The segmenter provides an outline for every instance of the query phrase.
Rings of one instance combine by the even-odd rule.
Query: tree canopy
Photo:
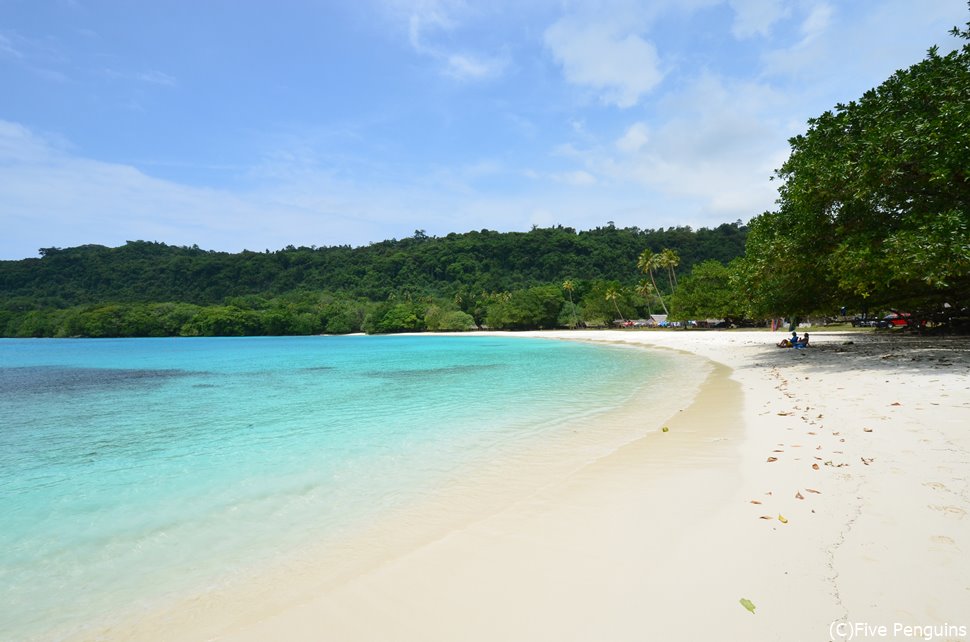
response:
[[[970,296],[970,42],[943,56],[934,46],[921,62],[896,73],[878,87],[809,121],[808,132],[790,139],[791,156],[777,172],[780,183],[778,209],[753,219],[744,258],[739,265],[755,315],[764,316],[830,311],[846,304],[857,309],[900,309],[929,312],[944,305],[965,308]],[[968,30],[952,32],[969,41]]]
[[[7,336],[113,336],[293,334],[435,330],[461,330],[476,326],[512,329],[610,323],[615,317],[641,314],[650,301],[635,296],[636,260],[645,247],[674,260],[664,264],[670,285],[675,282],[674,268],[685,270],[706,259],[729,260],[742,254],[746,229],[738,222],[711,229],[682,227],[652,230],[607,226],[581,232],[560,226],[510,234],[484,230],[436,238],[419,230],[411,237],[358,247],[290,247],[277,251],[224,253],[136,240],[115,249],[101,246],[41,249],[41,258],[0,262],[0,334]],[[608,301],[604,292],[613,287],[617,297]]]

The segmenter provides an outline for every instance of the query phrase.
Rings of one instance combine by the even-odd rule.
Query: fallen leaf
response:
[[[812,493],[817,494],[821,494],[821,492],[815,489],[810,488],[806,488],[806,491]]]
[[[767,462],[773,462],[777,461],[777,458],[775,457],[770,456],[767,458]]]
[[[897,401],[898,402],[893,402],[893,403],[889,405],[893,406],[899,406],[903,405],[901,403]]]
[[[781,523],[786,524],[788,523],[788,519],[783,516],[784,515],[779,514],[778,517],[778,519]]]
[[[776,449],[771,452],[782,453],[785,451],[782,449]]]
[[[800,492],[797,491],[795,497],[797,499],[802,500],[804,499],[804,495],[803,497]]]
[[[817,463],[813,463],[812,466],[813,469],[815,470],[819,470],[819,466]]]
[[[873,458],[869,458],[861,457],[861,461],[866,465],[870,465],[870,463],[875,459]]]
[[[750,500],[750,503],[753,504],[757,504],[759,505],[763,503],[759,500]]]
[[[785,411],[781,411],[777,413],[777,415],[782,416],[790,416],[792,413]]]
[[[763,515],[759,517],[761,518],[759,519],[766,520],[770,520],[774,518],[770,515]]]
[[[874,429],[866,427],[868,428],[864,428],[864,432],[868,432],[869,433],[873,432],[873,430]]]
[[[742,606],[752,614],[754,614],[756,606],[753,603],[753,602],[746,598],[741,598],[739,601]]]

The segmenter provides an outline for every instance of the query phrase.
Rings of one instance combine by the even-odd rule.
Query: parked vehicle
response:
[[[908,319],[911,315],[908,313],[892,313],[886,315],[881,321],[880,327],[888,328],[889,327],[900,327],[905,326],[909,323]]]
[[[850,320],[853,327],[879,327],[882,320],[876,317],[869,317],[865,315],[857,316]]]
[[[896,313],[894,312],[881,317],[872,317],[864,315],[855,317],[851,320],[852,327],[872,327],[885,329],[896,327],[906,327],[909,323],[910,313],[904,312]]]

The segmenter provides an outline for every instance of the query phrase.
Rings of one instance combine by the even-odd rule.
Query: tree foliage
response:
[[[829,311],[847,304],[858,309],[902,309],[927,312],[944,304],[966,307],[970,286],[970,43],[944,56],[932,47],[923,61],[896,73],[877,88],[810,121],[807,133],[791,138],[791,156],[776,174],[781,181],[778,211],[766,213],[752,221],[744,260],[738,266],[755,312],[764,316]],[[968,32],[954,32],[968,40]]]
[[[506,233],[483,230],[435,238],[418,231],[414,237],[380,242],[361,247],[289,247],[279,251],[224,253],[136,240],[116,248],[91,245],[65,249],[43,248],[39,259],[0,262],[0,297],[56,307],[107,302],[125,303],[175,301],[206,305],[225,303],[227,298],[254,295],[270,299],[292,291],[328,292],[375,301],[406,295],[440,297],[516,290],[574,279],[611,279],[631,284],[636,275],[630,270],[640,252],[645,248],[674,248],[680,256],[683,270],[706,258],[728,261],[743,253],[746,229],[738,223],[696,230],[686,227],[651,230],[608,226],[580,232],[561,226]]]
[[[41,258],[0,262],[0,336],[139,336],[287,334],[461,330],[472,326],[517,329],[585,324],[584,309],[598,322],[611,323],[618,307],[626,317],[642,311],[644,301],[633,296],[636,258],[644,248],[676,248],[683,270],[704,259],[730,260],[743,252],[746,229],[738,223],[694,231],[686,227],[650,230],[609,226],[581,232],[559,226],[522,233],[501,233],[485,230],[436,238],[419,231],[412,237],[359,247],[289,248],[280,251],[225,253],[137,240],[116,248],[97,246],[41,249]],[[620,293],[614,306],[604,299],[607,281]]]
[[[670,300],[673,319],[678,321],[715,318],[732,320],[744,317],[747,307],[736,279],[733,267],[726,266],[718,261],[710,260],[695,265],[689,274],[681,279]]]

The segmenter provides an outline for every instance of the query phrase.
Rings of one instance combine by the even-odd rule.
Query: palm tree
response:
[[[671,287],[671,292],[676,287],[677,283],[676,273],[674,269],[680,264],[680,258],[676,251],[668,248],[664,248],[659,255],[660,259],[659,266],[666,268],[669,282]]]
[[[656,285],[653,270],[659,266],[658,261],[660,255],[655,254],[649,249],[645,249],[639,256],[637,264],[638,268],[649,276],[651,282],[660,302],[665,314],[669,314],[668,310],[664,302],[659,290]]]
[[[578,319],[576,311],[576,307],[572,296],[575,286],[573,281],[568,279],[563,282],[562,287],[567,293],[571,306],[573,316],[574,324],[573,326],[574,328],[578,326]]]
[[[625,321],[625,320],[618,306],[617,301],[620,295],[619,291],[615,287],[611,287],[606,290],[605,297],[606,300],[612,301],[619,317],[621,321]]]
[[[648,316],[652,316],[652,312],[650,307],[650,303],[654,293],[654,286],[646,279],[641,279],[637,286],[636,292],[645,299],[648,313]]]

